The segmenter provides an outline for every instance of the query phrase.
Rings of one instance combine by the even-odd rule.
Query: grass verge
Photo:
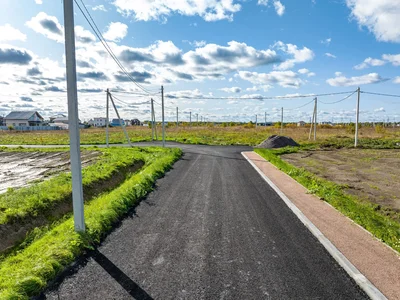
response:
[[[330,181],[318,177],[302,168],[298,168],[282,160],[279,155],[296,152],[300,148],[284,148],[276,150],[260,149],[255,149],[254,151],[273,164],[279,169],[286,173],[308,189],[310,193],[314,194],[330,204],[334,207],[370,232],[375,236],[400,253],[400,224],[394,221],[388,216],[381,215],[377,210],[377,204],[363,203],[356,197],[346,194],[341,186]]]
[[[15,189],[10,188],[6,193],[0,195],[0,224],[4,224],[25,218],[29,216],[36,216],[41,212],[52,208],[54,204],[70,199],[72,191],[71,172],[58,174],[54,177],[39,183],[36,183],[26,187]],[[98,159],[95,164],[88,166],[82,170],[82,177],[83,187],[86,197],[84,198],[90,198],[102,184],[109,180],[118,172],[127,167],[143,160],[143,156],[140,151],[129,151],[129,149],[117,148],[119,149],[96,149],[102,154]],[[68,151],[65,149],[46,149],[46,152]],[[1,151],[8,151],[21,152],[21,149],[3,150]],[[37,149],[25,149],[30,152],[43,151]],[[93,151],[94,149],[82,150],[84,151]]]
[[[168,149],[154,148],[148,151],[149,155],[145,166],[139,173],[135,174],[114,190],[98,197],[85,205],[85,217],[87,229],[85,233],[79,234],[74,231],[72,218],[51,229],[39,239],[17,254],[6,258],[0,265],[0,299],[27,299],[37,294],[46,287],[48,281],[52,279],[87,249],[92,249],[111,228],[116,221],[129,211],[132,206],[152,189],[154,182],[165,173],[182,154],[181,149]]]

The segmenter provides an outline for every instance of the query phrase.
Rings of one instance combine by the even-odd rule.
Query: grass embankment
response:
[[[175,141],[183,143],[192,144],[223,145],[243,145],[254,146],[259,144],[269,136],[275,134],[280,135],[280,128],[268,127],[248,128],[244,126],[238,126],[226,127],[218,126],[178,127],[172,126],[166,129],[166,139],[169,141]],[[69,143],[68,131],[40,131],[28,132],[0,131],[0,145],[5,145],[9,144],[18,145],[30,144],[31,145],[65,145]],[[324,128],[322,126],[318,129],[317,142],[323,142],[330,139],[345,141],[350,145],[354,139],[354,134],[351,129],[339,126]],[[360,130],[360,139],[369,139],[396,140],[400,143],[400,128],[384,128],[380,130],[363,126]],[[81,144],[105,144],[105,128],[81,129]],[[132,142],[147,141],[151,141],[151,128],[138,126],[127,127],[128,133]],[[305,127],[288,127],[284,128],[283,135],[292,137],[296,142],[308,142],[309,129]],[[121,128],[110,128],[110,143],[127,143]],[[161,140],[161,128],[157,127],[158,135],[158,139]]]
[[[138,173],[133,175],[117,188],[94,199],[89,203],[85,205],[85,220],[87,229],[85,233],[79,234],[74,231],[72,217],[47,232],[39,239],[34,242],[18,254],[8,257],[0,264],[0,299],[26,299],[37,294],[46,287],[47,282],[52,279],[87,249],[92,249],[112,227],[118,219],[125,214],[143,197],[152,189],[155,180],[163,175],[181,155],[181,149],[168,149],[154,148],[143,153],[146,161],[145,167]]]
[[[5,193],[0,195],[0,224],[4,224],[25,218],[31,216],[36,216],[41,212],[51,209],[56,204],[71,199],[72,188],[71,177],[71,172],[67,173],[62,173],[54,177],[39,183],[35,183],[27,187],[16,189],[11,188]],[[127,149],[95,149],[103,154],[98,159],[95,164],[83,168],[82,173],[82,177],[83,187],[86,199],[90,199],[98,190],[103,191],[107,190],[107,182],[124,171],[128,171],[128,167],[138,163],[143,163],[143,155],[137,151],[130,151]],[[68,151],[65,149],[24,149],[26,150],[17,149],[3,150],[1,151],[13,151],[17,152],[24,151],[37,152],[35,151],[48,152]]]
[[[300,183],[312,193],[316,195],[334,207],[360,225],[394,249],[400,252],[400,224],[396,222],[388,216],[383,215],[379,212],[378,205],[370,203],[364,203],[356,197],[345,193],[344,187],[330,181],[318,177],[302,168],[298,168],[282,160],[279,155],[297,152],[300,148],[284,148],[276,150],[260,149],[255,149],[255,151],[278,168],[289,175]],[[308,150],[311,147],[305,146]]]

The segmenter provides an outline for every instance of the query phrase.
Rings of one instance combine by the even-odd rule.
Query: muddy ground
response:
[[[70,169],[69,152],[0,152],[0,194],[6,192],[8,188],[17,188],[29,185],[30,183],[45,179]],[[93,163],[101,153],[97,151],[83,151],[81,155],[82,163],[83,167]]]
[[[347,185],[345,191],[350,194],[359,196],[363,200],[367,201],[390,208],[397,212],[400,212],[400,150],[394,150],[351,149],[340,149],[342,150],[322,151],[306,151],[298,153],[283,155],[282,158],[286,161],[298,167],[302,167],[318,176],[342,185]]]

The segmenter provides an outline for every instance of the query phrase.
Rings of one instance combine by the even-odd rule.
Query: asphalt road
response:
[[[185,155],[164,178],[158,180],[156,189],[106,239],[101,246],[42,295],[42,299],[340,299],[369,299],[341,268],[260,176],[239,153],[250,149],[245,147],[219,147],[182,145]]]

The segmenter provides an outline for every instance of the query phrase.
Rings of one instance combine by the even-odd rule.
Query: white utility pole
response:
[[[179,127],[179,116],[178,118],[179,114],[178,107],[176,107],[176,119],[177,117],[176,121],[177,119],[176,126],[177,127]]]
[[[153,101],[154,101],[151,97],[151,119],[152,135],[152,141],[154,141],[154,130],[155,132],[154,123],[154,106]]]
[[[164,89],[162,85],[161,87],[162,103],[162,144],[164,148],[165,146],[165,126],[164,109]]]
[[[267,125],[267,112],[265,112],[265,128]]]
[[[196,126],[198,126],[198,113],[196,113]]]
[[[191,121],[191,111],[189,114],[189,120],[190,128],[192,126]]]
[[[315,101],[314,106],[312,119],[312,121],[310,117],[310,126],[309,139],[310,141],[311,137],[312,131],[315,118],[315,111],[316,107],[316,103]]]
[[[255,121],[255,126],[257,129],[257,124],[258,122],[257,117],[257,113],[256,115],[255,118],[256,116]]]
[[[106,108],[106,141],[107,149],[109,146],[109,89],[107,89],[107,93]]]
[[[315,101],[315,105],[314,120],[314,141],[316,141],[317,127],[317,104],[318,106],[317,102],[318,100],[316,96]]]
[[[283,133],[283,106],[281,109],[281,136]]]
[[[355,147],[359,146],[358,145],[358,140],[359,122],[359,114],[360,96],[360,88],[359,86],[357,91],[358,95],[357,99],[356,114],[356,118],[355,135]]]
[[[68,108],[69,135],[70,137],[70,155],[72,179],[72,193],[73,203],[74,225],[75,231],[81,232],[85,232],[84,208],[84,204],[82,182],[82,175],[80,151],[80,137],[78,111],[77,86],[75,46],[74,19],[73,4],[73,0],[64,0],[64,15],[65,37],[66,68],[67,86]]]
[[[119,121],[124,133],[129,145],[132,147],[133,147],[132,143],[131,142],[125,126],[125,121],[121,119],[121,118],[118,111],[116,106],[113,100],[111,93],[109,93],[109,97],[116,113]]]

